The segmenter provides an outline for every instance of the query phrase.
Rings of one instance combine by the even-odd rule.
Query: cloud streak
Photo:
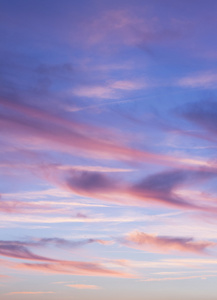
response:
[[[14,264],[11,268],[27,271],[29,270],[35,272],[39,272],[47,274],[51,273],[54,274],[66,274],[70,275],[89,276],[102,276],[122,278],[135,278],[135,275],[134,275],[127,273],[106,268],[103,264],[90,262],[70,261],[56,261],[58,262],[50,263],[26,263]]]
[[[112,269],[108,268],[104,264],[97,262],[78,261],[64,260],[54,259],[37,255],[28,250],[27,246],[31,246],[36,247],[44,245],[52,244],[59,245],[66,247],[80,247],[84,245],[84,243],[75,243],[64,241],[61,239],[42,239],[37,243],[12,242],[0,242],[0,255],[17,259],[26,260],[33,260],[33,263],[24,262],[20,263],[1,260],[1,264],[9,268],[21,270],[25,271],[29,270],[35,272],[40,272],[46,274],[66,274],[84,276],[106,276],[111,277],[130,278],[134,278],[135,275],[117,270]],[[107,244],[106,242],[99,240],[95,241],[101,244]],[[94,241],[89,240],[86,244],[91,243]]]
[[[96,243],[103,245],[109,245],[113,242],[99,239],[88,239],[77,241],[72,241],[61,238],[41,238],[39,239],[33,239],[29,241],[0,241],[0,255],[5,256],[11,257],[19,259],[33,260],[44,261],[57,261],[54,259],[52,259],[34,254],[27,248],[30,247],[37,248],[42,247],[53,246],[65,248],[70,249],[78,248],[89,244]]]
[[[179,85],[182,87],[190,88],[209,89],[216,89],[217,81],[217,74],[213,72],[203,72],[205,73],[201,73],[184,77],[185,78],[181,78],[178,82],[178,86]]]
[[[5,108],[0,115],[0,123],[5,133],[15,144],[21,148],[25,145],[28,148],[37,150],[41,149],[54,150],[78,155],[79,149],[79,156],[90,157],[100,159],[109,159],[136,162],[143,162],[173,166],[194,167],[198,163],[193,159],[189,159],[174,157],[167,155],[154,153],[126,146],[121,137],[106,129],[79,122],[55,115],[50,112],[28,105],[9,97],[8,99],[0,98],[0,104]],[[90,130],[95,133],[90,136],[86,133]],[[104,136],[108,136],[105,141]]]
[[[42,261],[55,261],[55,260],[45,257],[34,254],[29,250],[27,248],[22,242],[15,241],[0,241],[0,255],[14,258],[21,259],[31,260]]]
[[[208,278],[206,277],[216,277],[217,275],[213,275],[207,274],[209,275],[192,276],[180,277],[176,277],[154,278],[150,278],[144,279],[141,281],[146,281],[150,282],[155,281],[172,281],[181,280],[198,279],[202,279],[204,280]]]
[[[56,292],[50,291],[34,291],[36,292],[32,291],[24,291],[20,292],[12,292],[5,294],[10,296],[13,295],[20,295],[18,294],[25,295],[31,295],[46,294],[53,294]]]
[[[101,287],[94,285],[78,284],[70,284],[65,286],[71,287],[76,289],[87,290],[85,289],[92,290],[97,290],[101,289]]]

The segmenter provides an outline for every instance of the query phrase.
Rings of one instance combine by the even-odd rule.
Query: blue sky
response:
[[[110,299],[116,297],[121,299],[176,300],[214,300],[217,274],[216,204],[217,194],[216,186],[217,168],[216,158],[217,138],[217,103],[216,98],[217,76],[216,1],[157,1],[53,1],[1,0],[0,5],[0,78],[1,82],[0,93],[0,187],[0,225],[1,229],[0,250],[0,281],[1,299],[82,299]]]

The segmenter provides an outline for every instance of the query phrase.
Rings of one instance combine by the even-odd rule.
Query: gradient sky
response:
[[[69,0],[0,0],[0,126],[1,130],[0,141],[0,229],[0,300],[14,299],[67,300],[109,300],[114,299],[135,300],[216,300],[217,270],[217,163],[216,155],[217,141],[217,1],[213,0],[115,0]]]

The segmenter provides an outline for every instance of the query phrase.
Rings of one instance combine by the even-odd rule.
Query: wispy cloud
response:
[[[66,153],[76,154],[76,155],[100,159],[110,159],[135,162],[145,162],[170,166],[176,166],[191,167],[198,164],[193,158],[175,157],[163,154],[159,154],[132,148],[126,145],[126,141],[119,135],[106,129],[69,119],[59,116],[33,106],[28,105],[9,97],[6,99],[0,99],[0,104],[6,108],[0,115],[0,123],[7,138],[10,136],[13,143],[16,147],[39,150],[54,150]],[[95,134],[91,136],[86,133],[91,129]],[[105,141],[104,136],[108,136]]]
[[[152,85],[144,80],[118,80],[120,81],[109,82],[105,85],[101,85],[79,86],[73,89],[72,93],[77,96],[91,98],[112,99],[119,99],[123,97],[122,93],[125,91],[131,91],[143,89],[152,87]]]
[[[53,294],[56,292],[50,291],[24,291],[20,292],[11,292],[4,295],[10,295],[8,296],[20,294],[25,295],[31,295],[46,294]]]
[[[114,242],[100,239],[87,239],[75,241],[68,240],[61,238],[36,238],[31,240],[23,241],[0,241],[0,255],[5,256],[11,257],[19,259],[31,260],[42,261],[55,261],[57,260],[34,254],[28,249],[29,247],[38,248],[44,248],[48,246],[53,246],[60,247],[68,249],[73,249],[81,247],[90,244],[97,243],[103,245],[109,245]]]
[[[42,261],[54,261],[56,260],[52,259],[42,256],[34,254],[21,242],[15,241],[0,241],[0,255],[14,258],[21,259],[31,260]]]
[[[51,273],[56,274],[69,274],[73,275],[92,276],[105,276],[109,277],[130,278],[135,278],[135,275],[119,271],[106,268],[105,266],[99,263],[90,262],[68,261],[56,261],[58,262],[50,263],[25,263],[15,264],[11,266],[13,269],[17,269],[25,271],[30,270],[44,273],[47,274]]]
[[[21,223],[25,224],[27,223],[32,224],[30,223],[48,224],[69,223],[67,224],[74,223],[124,223],[149,220],[151,218],[148,216],[142,216],[138,217],[137,215],[132,216],[130,215],[116,216],[112,217],[107,217],[101,214],[90,217],[86,217],[85,215],[79,214],[78,215],[74,217],[66,216],[34,216],[34,219],[32,214],[26,215],[28,214],[22,215],[6,215],[6,214],[1,216],[1,221],[2,223],[6,223],[6,227],[8,227],[8,224],[15,223]]]
[[[217,165],[216,161],[217,107],[215,96],[217,83],[216,60],[207,56],[215,49],[216,12],[217,4],[210,5],[192,1],[134,1],[62,1],[44,0],[32,1],[1,1],[0,22],[1,26],[0,65],[0,167],[2,171],[0,178],[2,191],[0,197],[0,225],[2,232],[0,247],[1,280],[4,285],[4,297],[31,298],[55,298],[62,289],[65,298],[70,298],[70,294],[97,294],[101,299],[109,296],[110,288],[102,289],[112,281],[112,293],[123,299],[126,295],[126,289],[117,293],[118,281],[122,282],[132,296],[136,286],[139,295],[145,284],[149,285],[148,292],[157,298],[180,297],[180,281],[211,278],[209,283],[215,279],[217,262],[216,218],[217,212],[216,191]],[[200,286],[190,285],[184,292],[187,299],[193,295],[200,299]],[[163,285],[173,281],[177,288],[172,295]],[[204,292],[207,299],[215,297],[211,287]],[[154,290],[157,284],[162,285],[162,291]],[[6,274],[14,276],[7,281]],[[46,281],[52,285],[46,288]]]
[[[114,99],[119,98],[115,91],[109,87],[103,86],[84,86],[82,87],[78,87],[73,90],[73,94],[77,96],[83,97],[94,98],[110,99]]]
[[[143,281],[150,281],[148,282],[155,281],[172,281],[181,280],[198,279],[202,279],[204,280],[208,278],[206,277],[216,277],[217,275],[210,274],[206,275],[205,274],[203,275],[198,276],[194,276],[178,277],[172,277],[156,278],[149,278],[141,280]]]
[[[205,72],[197,74],[190,75],[182,78],[178,80],[178,85],[179,85],[183,87],[190,88],[209,89],[216,89],[217,83],[217,73],[213,72],[209,72],[205,71]]]
[[[92,290],[97,290],[102,288],[100,287],[95,285],[79,284],[70,284],[65,286],[71,287],[77,289],[83,289],[81,290],[85,289]]]
[[[32,260],[36,262],[31,263],[25,262],[14,262],[7,260],[0,260],[0,265],[7,268],[12,269],[23,271],[23,272],[28,271],[32,271],[33,273],[38,272],[49,275],[50,274],[63,274],[85,276],[102,276],[122,278],[136,278],[136,275],[123,271],[118,271],[117,266],[110,268],[109,264],[98,262],[64,260],[54,259],[43,257],[39,257],[31,253],[27,253],[23,251],[21,255],[17,255],[13,253],[5,256],[12,257],[18,259]],[[40,263],[37,261],[41,261]]]

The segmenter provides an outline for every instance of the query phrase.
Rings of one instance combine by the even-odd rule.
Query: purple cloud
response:
[[[180,187],[197,184],[199,183],[216,177],[217,173],[213,170],[208,168],[202,168],[197,171],[189,171],[177,170],[167,171],[148,176],[142,180],[134,184],[124,181],[119,178],[110,177],[104,174],[95,172],[78,172],[70,173],[70,177],[66,182],[66,187],[70,189],[73,192],[80,195],[101,199],[107,201],[114,202],[114,198],[122,204],[133,204],[138,205],[139,202],[158,203],[171,207],[185,209],[206,210],[210,210],[210,208],[203,207],[198,204],[194,204],[185,199],[177,194],[176,195],[176,190]]]
[[[216,134],[217,132],[217,102],[213,100],[206,100],[208,101],[203,101],[195,103],[189,104],[186,108],[182,113],[182,116],[188,120],[198,125],[212,134]]]
[[[90,193],[104,192],[108,191],[115,190],[116,185],[115,181],[110,178],[106,175],[99,172],[87,172],[83,171],[85,172],[74,172],[67,182],[68,186],[73,190],[83,193],[85,192]]]
[[[52,259],[45,257],[37,255],[31,252],[22,242],[14,241],[0,241],[0,255],[14,258],[31,260],[44,261],[54,261],[56,260]]]
[[[70,241],[65,239],[59,238],[40,238],[42,239],[38,239],[27,241],[0,241],[0,255],[5,256],[21,259],[41,261],[56,261],[55,259],[51,259],[46,257],[37,255],[31,252],[28,248],[31,247],[35,248],[42,247],[46,247],[52,245],[58,247],[69,248],[71,249],[81,247],[89,244],[96,243],[106,245],[110,242],[98,239],[88,239],[77,241]]]

